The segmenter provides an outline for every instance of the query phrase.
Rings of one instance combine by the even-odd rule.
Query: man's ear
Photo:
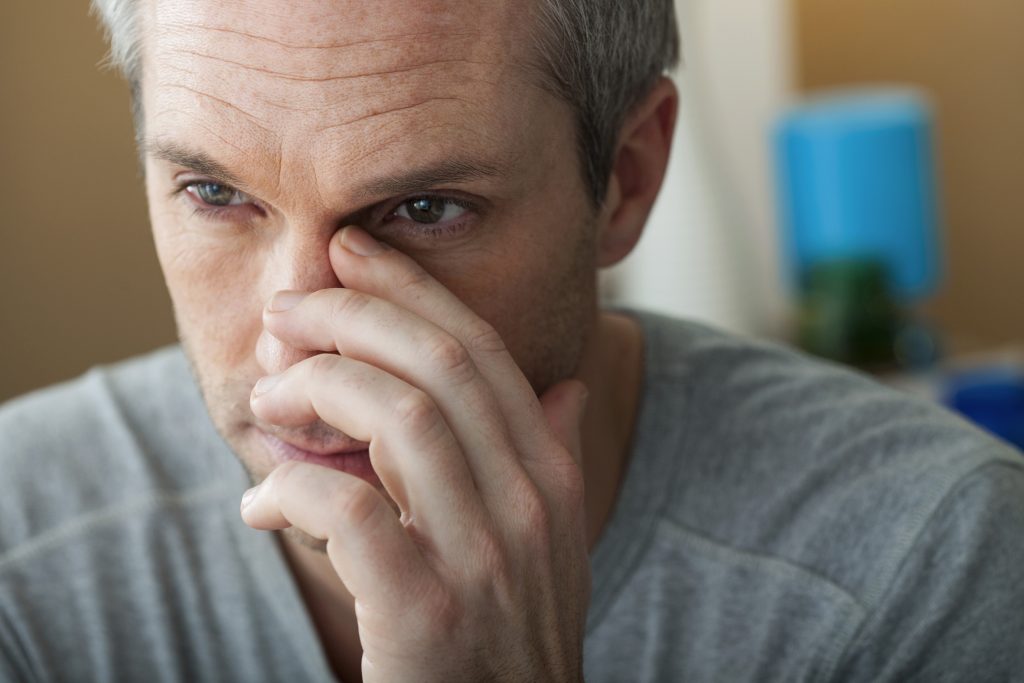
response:
[[[673,81],[663,76],[647,96],[632,110],[621,130],[601,217],[597,248],[598,267],[612,266],[629,254],[639,239],[666,172],[678,107],[678,93]]]

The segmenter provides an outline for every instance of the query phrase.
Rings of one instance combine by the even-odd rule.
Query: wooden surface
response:
[[[937,108],[939,136],[938,147],[946,229],[947,282],[928,308],[958,348],[979,348],[1024,342],[1024,157],[1024,1],[1013,0],[796,0],[798,82],[805,91],[841,85],[881,82],[913,83],[928,90]]]

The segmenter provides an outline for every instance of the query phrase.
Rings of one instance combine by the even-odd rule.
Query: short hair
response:
[[[534,0],[538,28],[535,38],[537,60],[545,87],[572,107],[576,121],[577,148],[587,189],[594,206],[600,206],[607,190],[620,130],[629,113],[651,90],[661,76],[676,66],[679,59],[680,43],[673,0]],[[137,0],[92,0],[93,12],[99,16],[110,43],[109,62],[123,74],[131,86],[137,126],[141,126],[139,91],[142,53],[138,25]]]

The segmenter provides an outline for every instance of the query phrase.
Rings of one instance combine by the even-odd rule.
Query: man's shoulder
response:
[[[116,457],[121,449],[106,452],[96,446],[153,428],[155,419],[166,418],[168,411],[189,408],[191,388],[186,364],[178,346],[171,346],[113,364],[94,367],[79,377],[25,394],[0,405],[0,434],[3,438],[2,462],[10,471],[33,470],[54,461],[73,468],[95,469],[102,464],[85,456],[87,451],[92,458]]]
[[[662,428],[657,438],[676,430],[679,438],[663,456],[672,460],[671,489],[662,510],[665,519],[690,533],[753,558],[778,561],[834,584],[864,606],[878,601],[917,542],[942,515],[952,514],[983,521],[988,510],[1015,496],[1024,502],[1024,457],[934,404],[893,390],[866,377],[778,345],[740,338],[687,322],[648,318],[645,327],[651,332],[649,388],[664,397],[656,408]]]
[[[638,645],[657,643],[650,666],[666,679],[731,677],[737,680],[906,680],[918,672],[923,680],[969,677],[978,671],[987,680],[1004,680],[1023,665],[1018,635],[1024,627],[1024,592],[1017,577],[1024,558],[1024,457],[929,402],[900,394],[866,378],[777,345],[742,339],[692,323],[640,314],[646,335],[647,369],[632,458],[613,517],[595,554],[595,592],[588,624],[591,671],[616,671]],[[625,669],[607,679],[628,677]]]
[[[240,680],[288,677],[284,672],[295,668],[293,642],[277,632],[274,600],[279,593],[288,606],[292,600],[290,580],[273,536],[257,534],[244,525],[236,510],[247,480],[243,469],[214,430],[180,349],[169,348],[121,363],[93,369],[77,379],[18,398],[0,409],[0,680],[52,680],[135,679],[161,670],[171,678],[195,678],[194,671],[222,671],[226,662],[238,670]],[[254,637],[272,644],[253,668],[246,663]],[[269,666],[273,674],[258,671]]]
[[[0,404],[0,427],[16,437],[44,436],[37,431],[24,428],[45,425],[51,429],[59,424],[56,420],[70,420],[73,425],[79,416],[100,414],[109,402],[126,403],[122,399],[129,398],[128,405],[136,405],[139,401],[160,400],[152,393],[155,388],[181,391],[188,372],[187,363],[178,345],[171,345],[114,363],[94,366],[78,377],[32,391]],[[142,395],[135,393],[140,389],[146,390]]]
[[[0,497],[0,515],[4,520],[0,534],[0,551],[12,548],[89,515],[101,515],[155,498],[189,494],[214,476],[213,451],[224,448],[209,421],[181,350],[174,345],[115,364],[93,368],[81,377],[18,397],[0,406],[0,469],[3,473],[4,496]]]

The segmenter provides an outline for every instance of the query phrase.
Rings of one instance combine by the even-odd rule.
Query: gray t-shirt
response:
[[[937,408],[779,347],[741,340],[688,323],[637,313],[646,331],[646,371],[635,444],[614,514],[592,556],[594,587],[584,643],[587,681],[1024,681],[1024,458]],[[92,372],[77,380],[15,400],[0,409],[0,681],[325,681],[332,675],[274,534],[250,530],[239,519],[239,500],[248,478],[214,430],[178,347]]]

